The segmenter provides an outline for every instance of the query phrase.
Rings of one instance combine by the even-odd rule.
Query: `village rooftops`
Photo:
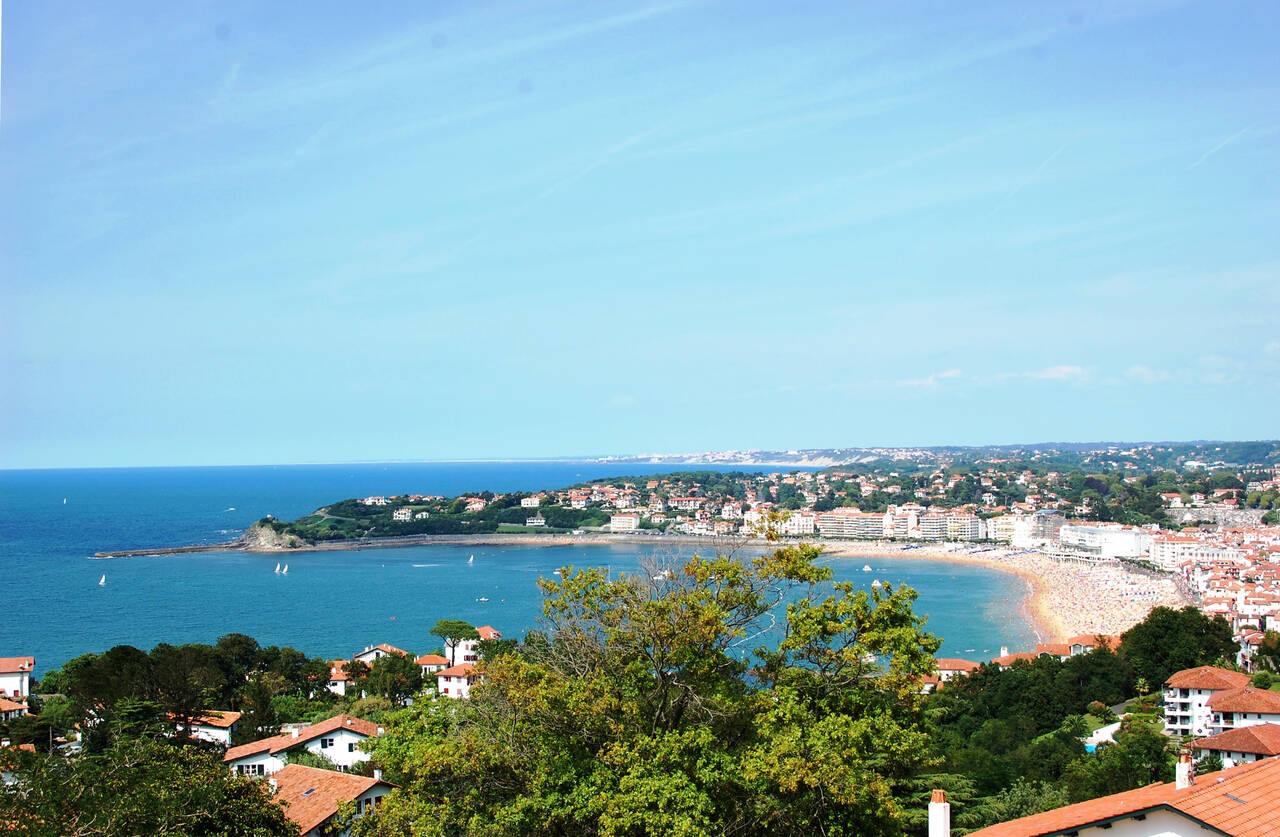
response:
[[[1191,786],[1178,789],[1175,782],[1153,785],[1076,804],[988,827],[972,833],[970,837],[1050,837],[1054,835],[1073,835],[1085,828],[1111,828],[1113,824],[1163,813],[1171,814],[1205,831],[1194,832],[1233,835],[1237,837],[1268,837],[1277,833],[1280,817],[1280,759],[1271,758],[1197,777]],[[1140,833],[1151,834],[1158,832],[1149,830]]]
[[[366,737],[375,737],[381,734],[382,730],[377,724],[347,715],[338,715],[302,729],[295,734],[284,734],[229,748],[224,755],[224,762],[230,762],[251,755],[267,752],[273,755],[286,751],[321,736],[341,729],[345,729]]]
[[[348,664],[348,660],[337,660],[330,663],[330,672],[329,679],[332,681],[349,681],[351,678],[345,669]]]
[[[1280,754],[1280,725],[1268,723],[1232,729],[1222,733],[1193,741],[1192,745],[1195,749],[1228,752],[1250,753],[1266,757]]]
[[[494,640],[502,638],[502,634],[490,626],[486,625],[476,629],[481,640]]]
[[[962,659],[948,658],[939,658],[935,661],[939,671],[971,672],[976,670],[980,667],[979,663]]]
[[[1164,685],[1168,688],[1208,690],[1212,691],[1242,688],[1250,684],[1250,677],[1245,674],[1211,666],[1203,666],[1180,671],[1170,676]]]
[[[191,722],[192,726],[198,726],[227,729],[237,723],[242,716],[241,712],[227,711],[206,710],[198,715],[192,717]]]
[[[0,657],[0,674],[25,673],[29,673],[34,669],[35,663],[34,657],[29,656],[25,657]]]
[[[380,779],[294,764],[290,764],[274,774],[270,780],[275,789],[275,800],[285,804],[285,815],[297,825],[301,834],[306,835],[338,813],[339,804],[357,800],[379,785],[387,792],[396,787]]]

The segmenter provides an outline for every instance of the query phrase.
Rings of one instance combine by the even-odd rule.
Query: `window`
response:
[[[264,772],[264,765],[260,763],[257,764],[239,765],[237,769],[240,774],[244,776],[261,776]]]
[[[356,742],[348,742],[348,752],[351,753],[356,752]]]
[[[327,738],[321,738],[320,743],[321,749],[326,749],[334,746],[335,740],[334,738],[331,737]]]

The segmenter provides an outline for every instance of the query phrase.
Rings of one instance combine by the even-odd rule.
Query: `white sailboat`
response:
[[[286,563],[281,571],[281,574],[287,574],[288,572],[288,564]]]
[[[99,586],[105,586],[106,581],[106,577],[105,572],[101,577],[99,582]]]
[[[67,504],[67,498],[64,497],[63,501],[62,502],[64,505]]]
[[[469,558],[467,563],[469,564],[473,564],[474,560],[474,555],[472,554]]]
[[[281,573],[281,564],[278,562],[275,567],[274,573],[279,574]]]
[[[862,569],[863,572],[871,572],[873,568],[869,565],[865,565]]]

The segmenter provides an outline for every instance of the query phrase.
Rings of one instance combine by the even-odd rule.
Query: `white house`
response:
[[[411,520],[413,515],[412,509],[408,507],[402,507],[395,510],[392,515],[393,521],[402,522],[406,522]]]
[[[451,655],[450,664],[455,666],[464,663],[473,663],[479,660],[479,641],[486,640],[500,639],[503,635],[488,625],[477,628],[478,638],[460,640],[450,649]]]
[[[0,723],[7,723],[28,713],[26,704],[0,697]]]
[[[190,728],[190,737],[219,744],[224,747],[230,747],[232,735],[238,727],[241,712],[208,710],[193,718]],[[182,729],[184,725],[178,724],[178,730]]]
[[[233,772],[251,776],[271,775],[281,770],[287,764],[289,752],[303,750],[327,757],[344,770],[369,759],[369,755],[358,747],[363,740],[383,734],[383,729],[376,724],[347,715],[339,715],[313,725],[284,734],[228,749],[223,760]]]
[[[539,514],[535,514],[535,515],[528,517],[525,525],[528,527],[545,527],[547,523],[545,518]]]
[[[0,658],[0,695],[19,700],[25,700],[30,694],[31,676],[35,665],[34,657],[14,657]]]
[[[1197,761],[1214,752],[1220,756],[1224,768],[1252,762],[1265,758],[1280,755],[1280,725],[1272,723],[1265,723],[1256,725],[1234,728],[1216,735],[1195,740],[1192,745],[1195,749]]]
[[[536,496],[532,496],[530,497],[525,497],[520,499],[520,506],[523,508],[538,508],[541,504],[541,498]]]
[[[351,679],[346,670],[348,661],[344,660],[336,660],[330,662],[330,667],[329,678],[327,682],[327,688],[333,693],[339,696],[345,696]]]
[[[301,837],[346,837],[350,831],[336,831],[330,823],[343,803],[354,803],[356,816],[361,816],[376,809],[382,798],[396,787],[377,776],[366,777],[300,765],[288,765],[276,773],[268,780],[275,800],[284,805],[285,815],[297,825]]]
[[[423,677],[427,678],[446,668],[450,665],[449,659],[441,655],[427,654],[416,659],[415,663],[421,667]]]
[[[469,697],[471,687],[480,679],[475,663],[462,663],[436,672],[437,692],[442,696],[458,699],[465,699]]]
[[[1216,735],[1229,730],[1258,725],[1280,723],[1280,694],[1247,686],[1245,687],[1216,692],[1208,701],[1208,706],[1212,713],[1211,733]]]
[[[962,659],[946,658],[938,658],[936,661],[939,680],[944,683],[955,677],[966,676],[979,668],[979,663]]]
[[[354,655],[353,659],[371,665],[378,659],[393,654],[398,654],[404,656],[410,656],[409,652],[390,645],[385,643],[367,647],[362,651]]]
[[[1165,732],[1172,736],[1192,735],[1201,736],[1214,734],[1213,711],[1208,703],[1216,693],[1247,687],[1250,681],[1249,675],[1210,666],[1201,667],[1180,671],[1172,675],[1164,685]]]
[[[1150,785],[994,825],[971,833],[971,837],[1045,837],[1067,835],[1078,837],[1203,837],[1209,834],[1261,837],[1275,834],[1280,803],[1280,759],[1269,759],[1196,777],[1188,755],[1178,764],[1175,782]],[[949,837],[949,827],[934,829],[931,822],[930,837]]]

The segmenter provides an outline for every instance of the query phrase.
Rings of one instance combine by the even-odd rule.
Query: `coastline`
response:
[[[603,546],[618,544],[681,548],[704,547],[725,552],[766,550],[803,542],[820,546],[827,558],[884,558],[894,560],[924,559],[980,566],[1019,576],[1026,588],[1019,609],[1042,643],[1058,643],[1073,635],[1117,635],[1143,619],[1152,607],[1159,605],[1178,607],[1188,603],[1169,579],[1139,574],[1121,565],[1061,562],[1034,551],[986,547],[969,543],[903,544],[869,541],[808,539],[775,541],[718,537],[597,533],[576,535],[522,533],[474,535],[423,535],[311,544],[292,548],[250,543],[244,539],[212,545],[94,553],[97,558],[235,551],[262,554],[321,552],[441,545],[490,546]]]

